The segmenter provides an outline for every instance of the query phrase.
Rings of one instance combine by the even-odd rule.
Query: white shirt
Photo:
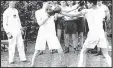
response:
[[[87,20],[90,34],[96,37],[99,36],[104,35],[103,24],[103,20],[102,22],[103,19],[101,15],[100,16],[98,12],[100,11],[97,9],[96,10],[90,9],[86,9],[81,12],[86,13],[85,16]]]
[[[21,27],[22,28],[21,24],[18,13],[17,9],[13,8],[10,8],[10,7],[6,9],[3,14],[3,26],[5,31],[8,32],[14,33],[20,31]]]
[[[56,35],[55,26],[54,20],[54,16],[52,16],[44,23],[46,24],[41,25],[39,28],[39,34],[44,35],[52,35],[50,34],[54,35],[52,34]],[[35,13],[35,17],[36,15],[37,22],[39,25],[43,23],[43,20],[48,18],[48,14],[46,13],[44,9],[39,9],[41,10],[37,10]]]
[[[103,18],[107,17],[106,16],[106,10],[108,10],[108,7],[102,4],[101,6],[98,6],[98,8],[100,11],[99,12],[100,14],[98,15],[102,15]]]

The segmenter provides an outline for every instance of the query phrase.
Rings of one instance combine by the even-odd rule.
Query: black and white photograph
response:
[[[12,0],[8,1],[2,0],[1,3],[1,9],[0,7],[1,13],[1,67],[112,67],[112,41],[113,43],[112,36],[112,0],[69,0],[65,1],[61,0],[62,1],[54,0],[26,0],[14,1]]]

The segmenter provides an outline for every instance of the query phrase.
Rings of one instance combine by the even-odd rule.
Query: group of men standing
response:
[[[57,26],[57,35],[59,39],[60,42],[61,34],[61,30],[62,30],[64,35],[64,39],[65,51],[64,49],[65,53],[69,52],[69,45],[73,45],[71,46],[73,47],[75,51],[79,49],[79,51],[82,47],[83,43],[83,34],[84,30],[85,26],[84,28],[85,25],[84,25],[86,21],[84,17],[82,17],[82,16],[76,19],[77,18],[66,17],[68,16],[62,16],[61,18],[60,16],[60,20],[58,17],[58,22],[56,26]],[[76,12],[76,13],[82,9],[85,9],[85,7],[86,9],[85,4],[80,5],[80,2],[78,1],[73,2],[75,1],[66,1],[68,2],[64,1],[60,1],[61,7],[63,12],[65,12],[71,14]],[[80,45],[79,47],[77,46]],[[78,44],[79,43],[81,44]]]
[[[105,32],[103,29],[103,21],[106,16],[107,16],[107,21],[109,21],[109,13],[108,8],[104,5],[102,3],[101,7],[98,3],[100,4],[101,1],[92,1],[88,0],[87,3],[88,8],[86,8],[84,4],[80,3],[78,2],[80,1],[61,1],[60,0],[59,5],[57,1],[51,1],[43,2],[43,4],[42,8],[36,11],[35,14],[36,19],[39,26],[39,28],[36,42],[34,56],[33,54],[31,66],[35,66],[35,64],[36,56],[40,55],[40,51],[41,51],[45,50],[46,46],[46,41],[50,50],[57,49],[59,54],[59,56],[65,66],[66,64],[66,60],[64,54],[65,51],[65,53],[69,52],[69,45],[71,45],[74,49],[75,51],[79,49],[78,46],[78,32],[80,36],[80,49],[82,49],[80,55],[80,59],[78,65],[79,66],[81,67],[83,64],[83,60],[87,58],[83,58],[83,54],[85,57],[87,49],[88,48],[93,48],[97,45],[98,47],[102,48],[102,52],[106,59],[110,67],[111,65],[111,59],[109,55],[108,54],[108,44],[107,40],[105,36]],[[4,14],[3,15],[3,26],[7,34],[9,42],[9,62],[10,64],[14,62],[14,58],[15,48],[17,44],[20,58],[21,61],[26,61],[26,58],[24,50],[24,46],[22,37],[21,32],[22,34],[22,29],[18,13],[17,9],[14,8],[16,2],[12,1],[10,2],[9,3],[9,8],[5,10]],[[86,20],[87,20],[89,31],[87,37],[83,45],[84,38],[83,40],[83,38],[84,28]],[[63,49],[60,43],[62,34],[63,31],[64,37],[64,42],[65,44],[64,53],[63,50]],[[71,44],[70,43],[70,39],[72,40],[72,44]],[[100,14],[99,16],[97,15]]]

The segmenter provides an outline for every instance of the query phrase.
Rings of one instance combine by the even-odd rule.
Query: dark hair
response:
[[[89,3],[93,3],[93,5],[97,5],[97,0],[87,0]]]
[[[67,6],[69,6],[67,2],[66,0]],[[72,5],[76,4],[74,3],[74,1]],[[68,1],[72,1],[74,0],[70,0]]]

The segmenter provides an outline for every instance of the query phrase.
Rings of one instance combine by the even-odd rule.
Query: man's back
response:
[[[101,15],[99,15],[99,11],[101,10],[95,9],[88,9],[88,11],[86,15],[86,18],[88,22],[89,32],[94,35],[97,36],[98,35],[99,37],[101,33],[102,34],[104,32],[103,27],[103,22],[102,24],[103,20],[102,22],[103,19]]]
[[[101,12],[100,13],[103,17],[104,19],[106,15],[106,11],[108,10],[108,7],[105,5],[103,3],[100,7],[99,5],[98,8]]]

